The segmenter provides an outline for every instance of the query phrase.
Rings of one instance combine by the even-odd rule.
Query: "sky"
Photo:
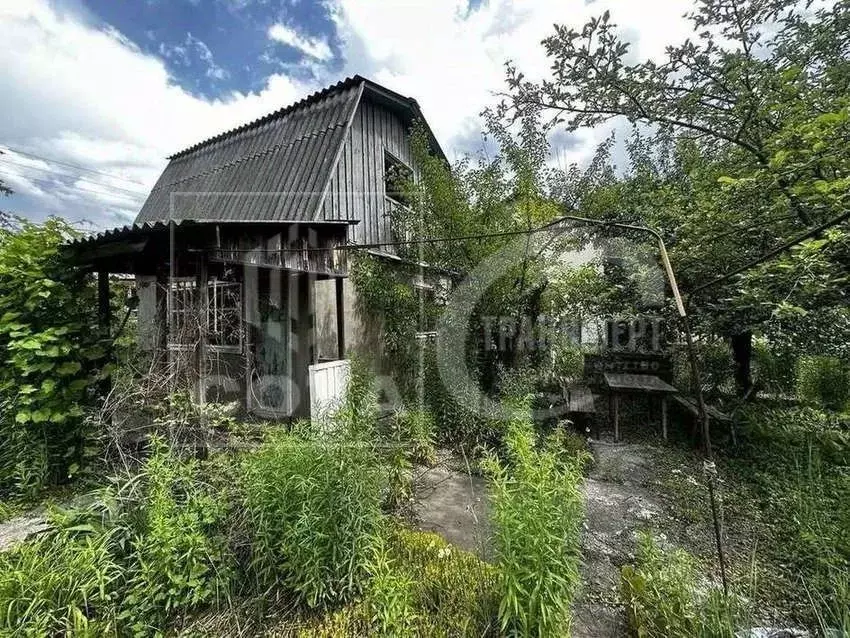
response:
[[[667,44],[682,42],[690,33],[683,0],[157,0],[0,0],[0,179],[16,193],[0,201],[0,209],[38,221],[54,214],[93,230],[131,224],[171,153],[296,101],[311,92],[357,73],[417,100],[444,150],[453,159],[482,150],[480,111],[498,102],[496,94],[504,89],[504,63],[511,59],[529,78],[545,78],[549,65],[540,41],[553,32],[553,24],[580,26],[590,17],[609,10],[636,58],[660,58]],[[552,154],[562,164],[586,162],[611,128],[553,134]]]

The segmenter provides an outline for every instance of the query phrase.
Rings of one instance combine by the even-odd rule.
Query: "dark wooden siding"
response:
[[[335,171],[331,178],[322,209],[322,218],[328,220],[355,220],[360,222],[349,229],[349,240],[358,243],[375,243],[392,241],[389,222],[384,181],[384,153],[387,151],[414,169],[408,128],[400,117],[390,110],[363,97],[356,111]],[[384,252],[395,252],[390,248],[384,248]]]

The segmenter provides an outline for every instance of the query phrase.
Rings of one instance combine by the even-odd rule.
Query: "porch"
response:
[[[239,401],[247,412],[266,418],[299,418],[326,412],[340,400],[347,381],[342,283],[347,274],[346,250],[340,248],[346,241],[348,223],[204,223],[176,222],[133,225],[70,243],[67,250],[78,267],[98,273],[100,319],[105,329],[111,324],[109,275],[132,275],[136,278],[138,343],[141,350],[158,358],[170,389],[189,388],[196,401]],[[335,288],[336,351],[320,361],[316,344],[316,281],[332,281]]]

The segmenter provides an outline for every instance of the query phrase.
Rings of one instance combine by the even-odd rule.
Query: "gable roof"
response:
[[[256,120],[215,136],[174,154],[136,217],[135,223],[140,224],[172,220],[191,220],[201,222],[249,221],[315,221],[357,107],[364,95],[396,112],[408,123],[424,119],[417,102],[357,75],[315,93],[295,103]],[[426,123],[433,151],[445,157]]]

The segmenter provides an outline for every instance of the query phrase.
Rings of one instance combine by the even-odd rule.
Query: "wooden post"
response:
[[[197,396],[198,403],[203,406],[206,402],[206,359],[208,335],[209,300],[208,281],[208,267],[206,254],[199,252],[197,261],[196,280],[196,289],[197,295],[195,312],[197,313],[198,333],[196,348],[196,360],[198,389]]]
[[[110,303],[109,273],[104,271],[98,271],[97,275],[98,287],[98,321],[103,337],[107,339],[110,335],[111,314]]]
[[[668,401],[666,396],[662,396],[661,401],[661,412],[662,434],[663,439],[666,441],[668,437],[667,429],[668,423]]]
[[[338,359],[343,359],[345,356],[345,319],[344,296],[344,279],[338,276],[335,281],[336,302],[335,300],[336,315],[337,341]]]
[[[97,275],[98,287],[98,320],[101,338],[108,341],[111,337],[110,332],[111,317],[110,300],[109,272],[104,271],[98,271]],[[102,396],[107,397],[110,393],[112,385],[110,377],[106,377],[99,384],[99,389]],[[103,363],[110,363],[112,356],[112,351],[108,346],[106,357]]]
[[[612,392],[609,399],[610,409],[610,416],[612,423],[614,434],[614,442],[618,443],[620,439],[619,434],[619,398],[618,394]]]

